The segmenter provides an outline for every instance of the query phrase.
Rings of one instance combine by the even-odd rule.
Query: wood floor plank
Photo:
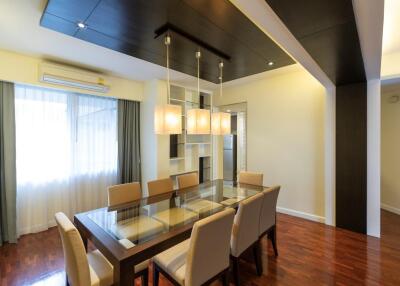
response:
[[[379,239],[333,227],[282,214],[278,215],[277,230],[279,257],[275,258],[270,242],[263,240],[263,255],[264,275],[259,278],[256,274],[255,265],[244,261],[240,263],[241,282],[243,286],[281,285],[400,285],[400,216],[382,210],[382,237]],[[41,285],[64,285],[65,276],[63,254],[60,240],[57,228],[52,228],[47,231],[35,234],[27,235],[20,238],[18,244],[6,244],[0,247],[0,286]],[[161,278],[160,286],[172,285],[165,279]],[[137,279],[135,284],[140,286],[140,279]]]

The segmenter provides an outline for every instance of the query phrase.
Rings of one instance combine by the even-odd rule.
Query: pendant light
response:
[[[191,109],[187,111],[187,134],[210,134],[210,110],[197,108],[198,109]],[[197,67],[197,86],[198,96],[200,100],[200,59],[201,55],[200,51],[196,51]]]
[[[160,135],[181,134],[182,132],[182,107],[179,105],[174,105],[170,104],[170,86],[169,63],[169,46],[171,42],[171,37],[168,35],[166,35],[164,42],[166,46],[167,58],[167,104],[156,106],[155,110],[154,125],[155,129],[155,133]]]
[[[211,128],[211,133],[214,135],[226,135],[231,133],[231,118],[230,113],[222,112],[214,112],[216,113],[212,113]],[[223,74],[222,72],[223,68],[223,64],[222,60],[219,64],[220,74],[219,81],[220,79],[220,96],[222,99],[222,79]]]

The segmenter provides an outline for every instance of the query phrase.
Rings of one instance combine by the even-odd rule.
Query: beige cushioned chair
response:
[[[235,284],[239,286],[239,269],[238,265],[240,256],[243,254],[245,250],[252,248],[255,258],[257,268],[257,272],[260,276],[262,272],[261,257],[261,251],[259,243],[259,228],[260,214],[264,197],[263,192],[239,202],[239,207],[234,222],[231,239],[231,257],[233,264],[233,271]]]
[[[132,182],[134,183],[129,183],[116,185],[108,187],[108,204],[109,206],[113,206],[141,199],[142,196],[141,191],[140,183],[138,182]]]
[[[148,184],[148,188],[149,196],[152,196],[162,194],[173,191],[173,181],[169,178],[164,178],[166,179],[162,179],[150,181],[146,184]]]
[[[163,224],[145,215],[140,215],[126,219],[121,220],[112,225],[111,228],[112,232],[120,239],[126,239],[134,241],[162,232],[164,228]],[[108,187],[108,206],[113,206],[137,200],[142,197],[140,183],[136,182],[123,184]]]
[[[269,239],[271,240],[275,255],[278,256],[277,244],[276,239],[276,211],[277,201],[280,189],[280,186],[273,186],[263,191],[264,195],[263,205],[261,210],[260,217],[259,235],[260,239],[267,234]]]
[[[188,200],[183,206],[183,207],[195,212],[202,216],[208,215],[210,212],[214,212],[218,211],[224,207],[221,204],[207,200],[199,198],[194,198],[196,199]],[[178,188],[181,189],[186,188],[193,187],[199,184],[199,181],[197,171],[192,173],[183,175],[177,177],[178,183]]]
[[[199,184],[199,180],[197,172],[193,172],[193,173],[186,174],[178,176],[177,179],[178,183],[178,187],[179,189],[191,187],[195,186]]]
[[[166,228],[170,228],[181,226],[187,223],[198,220],[199,216],[198,214],[192,211],[186,209],[184,208],[174,207],[158,212],[156,212],[152,217],[163,224]]]
[[[108,286],[113,284],[113,266],[103,255],[98,249],[87,254],[81,237],[77,229],[64,213],[59,212],[55,214],[55,218],[59,231],[61,237],[64,255],[67,278],[67,283],[73,286]],[[148,276],[148,261],[136,265],[134,271],[137,276],[142,276],[142,283],[147,286]]]
[[[263,186],[263,174],[261,173],[249,172],[241,171],[239,174],[239,178],[238,182],[244,184],[254,185],[259,186]]]
[[[198,218],[198,214],[186,209],[174,207],[164,210],[155,213],[152,217],[157,220],[164,224],[164,226],[168,228],[171,227],[175,227],[183,224],[190,221],[197,220]],[[148,186],[149,196],[159,195],[173,191],[173,181],[169,178],[164,178],[166,179],[161,179],[148,182]]]
[[[159,254],[153,258],[154,265],[153,280],[153,285],[158,286],[159,271],[165,276],[175,285],[184,285],[197,286],[205,284],[222,277],[223,284],[227,286],[229,282],[229,244],[234,216],[234,209],[227,209],[218,213],[201,220],[195,223],[192,230],[191,238]]]
[[[202,217],[209,215],[211,213],[217,212],[223,208],[223,205],[215,202],[203,199],[198,198],[198,199],[191,200],[184,204],[183,207],[187,209],[197,213]]]
[[[164,231],[164,225],[160,222],[152,218],[145,215],[138,215],[138,216],[131,218],[119,221],[111,226],[112,232],[120,239],[128,239],[132,241],[142,240],[143,239],[162,232]]]

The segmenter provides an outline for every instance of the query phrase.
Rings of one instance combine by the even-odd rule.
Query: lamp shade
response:
[[[187,111],[187,134],[210,134],[210,111],[206,109],[192,109]]]
[[[156,134],[164,135],[169,134],[182,134],[182,107],[178,105],[164,104],[166,105],[157,106],[155,109],[155,119],[154,124]]]
[[[213,129],[211,131],[213,135],[226,135],[231,133],[231,118],[230,113],[220,112],[214,112],[216,113],[212,113],[211,129]]]

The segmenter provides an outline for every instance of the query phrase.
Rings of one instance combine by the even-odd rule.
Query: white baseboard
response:
[[[325,223],[325,217],[323,217],[308,213],[295,210],[281,207],[277,207],[277,212],[294,216],[309,220],[322,223]]]
[[[395,207],[393,207],[389,205],[382,203],[381,204],[381,209],[394,213],[400,215],[400,209]]]

